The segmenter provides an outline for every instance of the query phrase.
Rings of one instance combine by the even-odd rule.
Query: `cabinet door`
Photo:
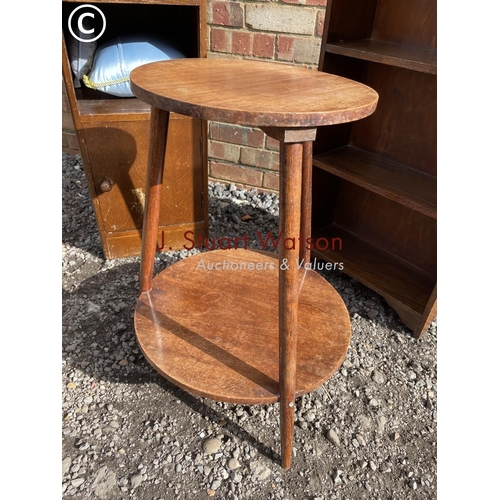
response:
[[[145,196],[145,185],[148,149],[149,120],[140,119],[135,121],[104,121],[83,126],[87,152],[90,162],[90,169],[96,195],[97,216],[100,221],[100,227],[107,233],[136,230],[142,227]],[[204,176],[202,146],[202,124],[200,120],[171,113],[169,128],[160,217],[160,227],[204,221],[203,199],[204,187]]]

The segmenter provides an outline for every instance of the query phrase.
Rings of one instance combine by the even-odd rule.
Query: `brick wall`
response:
[[[207,13],[209,44],[208,57],[221,58],[246,58],[273,61],[317,69],[322,34],[326,0],[286,0],[242,1],[208,0]],[[279,154],[277,141],[268,138],[261,130],[210,122],[208,147],[210,179],[226,183],[231,182],[247,187],[255,187],[268,191],[278,191]],[[73,154],[78,153],[78,145],[69,109],[69,105],[63,84],[62,108],[63,150]]]

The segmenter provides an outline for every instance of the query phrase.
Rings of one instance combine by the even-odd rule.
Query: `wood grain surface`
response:
[[[294,415],[295,409],[296,385],[298,312],[298,302],[300,286],[298,265],[292,264],[300,259],[300,250],[295,245],[291,247],[280,243],[279,250],[279,261],[280,265],[279,276],[279,366],[280,417],[281,449],[282,468],[288,469],[291,465],[292,455]],[[284,238],[293,238],[293,235],[299,234],[301,223],[302,160],[303,156],[303,143],[280,143],[280,208],[279,229]]]
[[[369,87],[345,78],[293,66],[248,60],[199,59],[195,58],[156,62],[140,66],[131,72],[131,89],[137,97],[155,107],[204,119],[253,126],[287,127],[310,127],[348,122],[366,117],[375,111],[378,99],[377,93]]]
[[[140,293],[151,290],[151,281],[153,276],[155,251],[157,244],[157,236],[161,198],[161,193],[163,178],[163,168],[166,150],[168,125],[169,121],[169,113],[160,109],[152,108],[151,113],[147,174],[145,190],[145,198],[144,219],[142,235],[141,265],[140,272]]]
[[[422,213],[436,219],[437,215],[437,192],[436,177],[405,166],[359,148],[346,146],[325,152],[314,157],[314,165],[344,179]]]
[[[276,254],[239,249],[235,250],[217,250],[192,256],[169,267],[154,278],[151,291],[140,294],[135,313],[135,326],[138,342],[147,360],[165,377],[178,386],[194,394],[220,401],[245,404],[273,403],[279,400],[279,369],[278,280],[279,260]],[[330,284],[315,272],[301,269],[299,273],[299,292],[295,397],[311,391],[326,381],[340,367],[348,348],[351,332],[349,315],[342,299]],[[222,268],[224,261],[238,267],[245,265],[247,269],[206,269],[218,263]],[[249,269],[249,263],[267,265],[267,269]]]

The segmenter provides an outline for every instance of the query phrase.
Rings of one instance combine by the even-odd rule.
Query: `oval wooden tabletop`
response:
[[[138,342],[147,360],[164,376],[176,385],[194,394],[220,401],[244,404],[272,403],[279,400],[278,255],[269,253],[240,249],[236,250],[216,250],[189,257],[169,267],[154,278],[152,291],[140,294],[135,313],[135,326]],[[329,379],[342,363],[349,345],[351,330],[349,315],[342,299],[332,286],[315,272],[301,270],[299,276],[301,287],[298,312],[296,396],[311,391]]]
[[[341,77],[317,71],[276,63],[248,60],[202,59],[179,59],[146,64],[133,70],[130,75],[132,92],[140,99],[154,106],[165,110],[209,120],[252,126],[289,127],[313,127],[355,121],[372,114],[377,106],[378,95],[374,90],[360,83]]]

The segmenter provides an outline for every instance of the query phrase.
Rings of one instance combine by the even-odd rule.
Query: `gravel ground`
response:
[[[436,321],[417,342],[381,298],[356,281],[336,271],[322,274],[339,292],[348,306],[352,323],[352,341],[344,364],[325,385],[297,400],[294,460],[289,472],[279,466],[279,405],[248,406],[218,403],[185,393],[162,378],[143,358],[134,337],[133,313],[138,292],[139,258],[104,260],[80,158],[63,154],[63,320],[62,349],[62,498],[83,499],[143,499],[151,500],[219,498],[224,499],[346,499],[436,499]],[[209,185],[211,234],[217,237],[277,231],[278,197],[216,184]],[[198,250],[165,253],[157,258],[157,271]],[[252,246],[261,248],[255,239]]]

